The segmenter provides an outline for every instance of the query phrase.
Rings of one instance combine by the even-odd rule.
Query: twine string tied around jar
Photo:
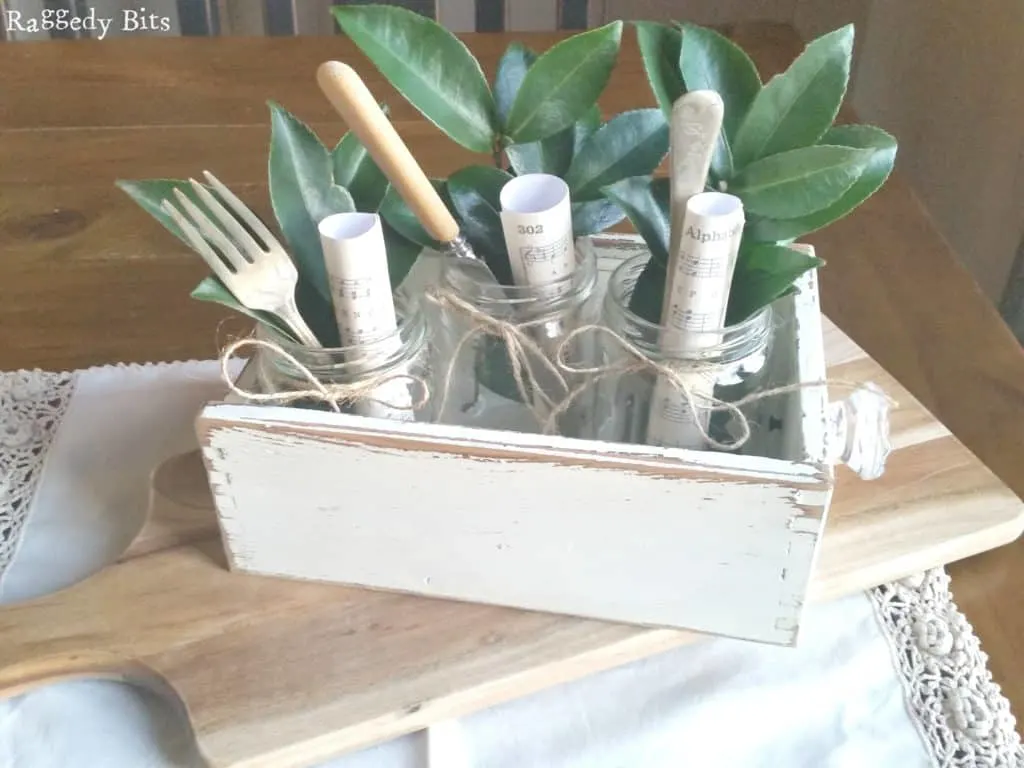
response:
[[[353,403],[359,401],[372,401],[396,410],[419,410],[429,401],[430,391],[427,382],[420,376],[403,372],[369,375],[351,382],[337,383],[325,383],[315,376],[309,368],[280,346],[272,342],[252,337],[247,337],[233,342],[224,349],[220,358],[222,377],[232,393],[253,402],[270,403],[284,405],[306,399],[316,400],[329,405],[334,412],[342,412],[339,403]],[[292,366],[309,384],[310,388],[269,393],[249,391],[239,386],[231,375],[228,367],[230,361],[242,348],[254,347],[277,356]],[[401,380],[415,384],[419,394],[411,402],[393,403],[376,396],[376,392],[387,383]]]
[[[501,340],[504,344],[511,366],[513,379],[521,399],[528,407],[540,425],[547,423],[549,413],[557,409],[562,401],[554,400],[539,382],[533,361],[537,361],[553,378],[560,391],[568,395],[570,388],[562,372],[536,340],[530,336],[529,330],[551,321],[549,316],[518,322],[500,319],[478,308],[450,290],[433,287],[426,292],[427,299],[439,307],[464,315],[472,322],[472,327],[460,338],[451,355],[444,377],[438,414],[443,414],[455,376],[457,363],[465,346],[480,334],[488,334]]]
[[[567,395],[550,413],[543,427],[544,434],[549,434],[556,428],[558,420],[582,394],[602,380],[611,376],[650,371],[664,378],[682,397],[700,435],[709,445],[719,450],[732,451],[742,448],[751,438],[752,432],[749,419],[741,410],[743,406],[764,399],[815,387],[833,387],[852,391],[865,390],[883,399],[893,408],[899,403],[876,387],[866,387],[864,383],[837,379],[801,382],[759,390],[736,400],[728,401],[694,390],[687,378],[695,374],[713,373],[722,367],[717,363],[698,360],[674,361],[670,364],[653,360],[635,345],[611,329],[601,325],[585,325],[575,329],[565,336],[558,346],[555,356],[555,364],[570,377],[584,376],[584,380],[569,390]],[[585,333],[603,334],[627,353],[630,359],[598,366],[580,366],[572,364],[566,359],[574,341]],[[709,433],[700,416],[699,405],[709,412],[728,412],[739,426],[739,436],[728,442],[718,440]]]

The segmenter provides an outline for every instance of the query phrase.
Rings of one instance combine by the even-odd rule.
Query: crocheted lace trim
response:
[[[879,622],[888,638],[895,665],[901,677],[911,718],[918,729],[935,764],[944,768],[1023,768],[1024,751],[1009,704],[987,668],[988,658],[966,617],[957,609],[949,588],[950,580],[944,569],[938,568],[869,591]]]
[[[49,448],[71,399],[74,388],[75,374],[23,370],[0,373],[0,583],[16,552]]]

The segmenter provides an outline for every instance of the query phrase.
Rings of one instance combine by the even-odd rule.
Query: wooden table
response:
[[[0,367],[66,369],[120,361],[148,361],[214,357],[216,329],[227,313],[187,298],[204,273],[204,266],[112,185],[115,178],[184,177],[210,168],[265,217],[270,215],[265,186],[269,122],[265,99],[274,98],[309,123],[328,145],[344,131],[313,82],[316,64],[331,58],[350,60],[366,76],[373,91],[388,102],[399,129],[430,174],[442,175],[475,158],[445,139],[387,86],[367,61],[341,38],[218,40],[185,38],[0,45]],[[824,309],[831,318],[893,374],[1016,493],[1024,497],[1024,355],[1002,321],[943,240],[899,172],[856,214],[809,238],[829,262],[822,272]],[[1024,715],[1024,671],[1014,662],[1024,651],[1024,538],[1014,544],[951,566],[957,600],[979,632],[993,671],[1019,714]],[[765,77],[785,67],[801,46],[790,27],[746,24],[728,32],[753,55]],[[607,113],[653,104],[632,34],[627,34],[618,68],[600,104]],[[490,74],[510,36],[479,34],[465,37]],[[518,35],[541,51],[560,37],[554,34]]]

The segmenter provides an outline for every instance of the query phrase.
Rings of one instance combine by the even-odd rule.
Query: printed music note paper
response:
[[[355,347],[352,365],[370,370],[399,351],[402,342],[395,333],[398,327],[387,262],[386,249],[379,217],[374,213],[336,213],[323,219],[318,226],[342,347]],[[414,416],[411,409],[396,407],[370,400],[356,402],[356,411],[361,415],[398,420],[412,420]],[[397,379],[381,385],[376,395],[388,403],[400,406],[412,405],[412,396],[403,380]],[[359,353],[358,345],[371,343],[371,347]]]
[[[659,344],[668,357],[692,357],[722,342],[720,330],[724,327],[730,286],[744,224],[743,203],[735,196],[717,192],[704,192],[688,198],[674,272],[669,275],[670,289],[663,312],[664,330]],[[694,413],[684,397],[666,378],[660,376],[655,384],[648,424],[647,442],[656,445],[690,448],[704,448],[705,441],[694,419]],[[714,378],[708,374],[688,373],[686,379],[704,428],[707,424],[707,412],[699,413],[706,404],[703,399],[714,394]]]
[[[563,280],[573,274],[576,265],[569,190],[565,182],[557,176],[546,174],[527,174],[517,177],[505,184],[500,193],[501,219],[515,284],[536,286]],[[570,287],[564,283],[552,287],[552,296],[567,292]]]

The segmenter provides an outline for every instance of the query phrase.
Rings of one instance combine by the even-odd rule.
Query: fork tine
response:
[[[264,250],[263,248],[220,201],[203,186],[194,179],[190,178],[189,181],[195,193],[232,237],[235,243],[240,246],[251,260]]]
[[[203,170],[204,176],[209,183],[217,192],[219,196],[229,204],[235,214],[245,222],[257,236],[261,238],[269,249],[280,248],[280,244],[271,232],[255,214],[232,192],[209,171]]]
[[[193,249],[197,251],[219,279],[226,285],[230,284],[233,274],[224,262],[209,246],[195,227],[169,200],[165,199],[161,204],[162,208],[181,230],[186,239]]]
[[[175,189],[174,193],[179,203],[185,210],[205,239],[213,242],[236,271],[242,271],[250,264],[230,240],[223,233],[206,215],[202,210],[179,189]]]

